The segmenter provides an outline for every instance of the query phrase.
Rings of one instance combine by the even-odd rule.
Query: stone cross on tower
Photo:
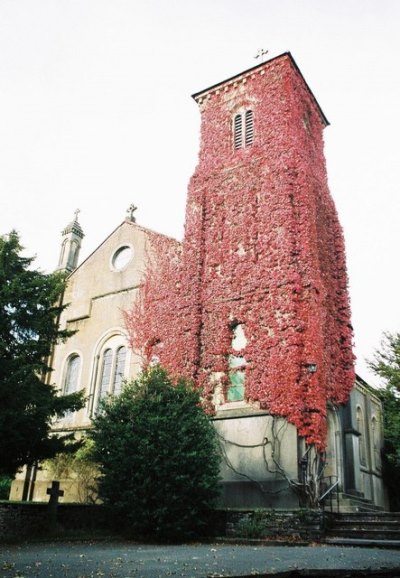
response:
[[[269,51],[261,48],[260,48],[257,53],[254,57],[256,59],[260,58],[262,63],[264,61],[264,57],[268,52]]]

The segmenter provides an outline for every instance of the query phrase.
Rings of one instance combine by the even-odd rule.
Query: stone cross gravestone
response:
[[[58,499],[64,495],[64,491],[60,489],[60,482],[53,480],[51,487],[47,489],[47,493],[50,497],[49,496],[48,509],[48,518],[49,528],[50,532],[54,532],[57,527],[57,519]]]

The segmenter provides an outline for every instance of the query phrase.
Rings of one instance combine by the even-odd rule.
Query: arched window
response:
[[[359,441],[359,454],[360,464],[364,466],[368,465],[367,464],[366,459],[366,444],[365,433],[366,435],[365,426],[365,421],[363,412],[360,406],[358,406],[356,411],[357,427],[359,434],[360,432]]]
[[[78,245],[76,241],[72,241],[70,245],[68,260],[67,266],[71,269],[75,269],[76,268],[78,252]]]
[[[242,352],[247,343],[243,324],[236,323],[232,328],[232,337],[231,346],[235,354],[231,354],[228,361],[229,365],[229,380],[230,384],[227,393],[227,401],[241,401],[244,399],[245,389],[245,370],[246,360]]]
[[[126,357],[126,346],[122,346],[117,349],[116,356],[114,375],[113,384],[113,395],[120,395],[121,391],[122,382],[124,374]]]
[[[100,401],[108,395],[120,395],[123,381],[125,375],[128,352],[126,345],[122,344],[127,341],[124,335],[117,333],[112,335],[102,342],[98,350],[94,367],[95,382],[93,386],[93,404],[90,411],[96,413],[99,407]]]
[[[243,127],[242,116],[241,114],[237,114],[234,119],[234,148],[237,149],[242,147],[243,133]]]
[[[253,144],[254,136],[253,110],[247,110],[245,114],[245,147],[249,146]]]
[[[233,135],[234,149],[237,149],[251,146],[254,141],[254,126],[253,111],[249,109],[244,112],[236,114],[233,121]]]
[[[77,390],[78,380],[80,365],[80,356],[76,354],[69,357],[67,364],[67,368],[65,376],[64,389],[65,394],[69,394],[74,392]]]
[[[381,470],[381,445],[380,426],[376,416],[374,414],[371,419],[372,438],[373,442],[373,449],[374,463],[375,469]]]
[[[113,357],[111,349],[106,349],[103,354],[101,370],[100,383],[98,401],[104,398],[109,391],[112,361],[112,357]]]
[[[62,244],[59,261],[58,265],[60,268],[63,264],[64,257],[66,249],[67,241],[66,239],[65,239]]]

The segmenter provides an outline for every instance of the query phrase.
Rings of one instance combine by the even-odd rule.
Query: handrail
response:
[[[335,488],[339,485],[340,480],[338,478],[335,483],[330,486],[325,492],[318,500],[319,503],[323,502],[323,501],[328,495],[332,493]]]

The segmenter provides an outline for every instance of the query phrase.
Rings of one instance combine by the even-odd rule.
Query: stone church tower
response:
[[[317,490],[323,471],[325,488],[335,483],[341,491],[360,493],[372,500],[382,497],[379,461],[375,460],[371,476],[360,459],[360,436],[356,414],[360,410],[377,420],[379,404],[355,381],[352,339],[343,235],[328,187],[323,147],[323,130],[329,123],[289,52],[285,53],[193,95],[201,111],[201,139],[198,165],[189,185],[183,246],[173,257],[158,239],[153,246],[157,264],[148,267],[139,307],[133,306],[127,320],[132,347],[143,352],[147,362],[157,360],[174,375],[188,376],[201,389],[204,406],[212,416],[222,447],[223,504],[230,507],[296,507],[298,488],[315,488],[315,500],[326,490]],[[347,411],[353,428],[347,425]]]
[[[322,133],[328,122],[290,54],[286,53],[194,95],[201,112],[201,143],[198,165],[189,187],[183,255],[183,280],[192,308],[188,310],[185,331],[190,326],[196,335],[192,349],[187,351],[187,366],[192,368],[197,381],[217,404],[251,401],[274,414],[286,417],[307,441],[323,449],[325,444],[328,403],[344,403],[354,382],[352,342],[343,237],[327,182]]]

